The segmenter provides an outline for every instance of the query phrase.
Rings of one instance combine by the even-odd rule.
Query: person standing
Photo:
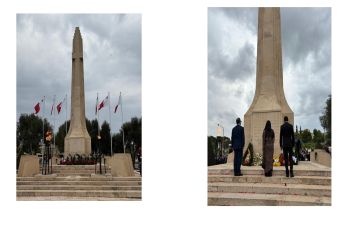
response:
[[[273,166],[273,160],[274,148],[275,136],[274,131],[275,130],[271,129],[271,122],[268,120],[266,123],[265,129],[264,129],[262,137],[263,143],[263,163],[265,171],[265,175],[266,177],[270,177],[272,176]]]
[[[293,127],[292,125],[288,123],[288,118],[286,115],[284,118],[284,123],[281,127],[280,132],[280,145],[281,151],[283,150],[285,164],[286,172],[286,177],[289,177],[288,162],[288,157],[289,155],[290,171],[291,177],[294,177],[293,170],[293,159],[292,159],[294,147],[294,132]]]
[[[240,118],[237,118],[236,120],[236,124],[237,124],[232,130],[231,141],[231,145],[233,149],[234,153],[234,161],[233,165],[234,169],[234,175],[236,176],[240,176],[244,175],[242,174],[240,169],[242,160],[243,150],[245,142],[244,129],[241,125],[241,121]]]
[[[300,138],[299,140],[297,135],[295,135],[295,146],[297,159],[300,161],[301,159],[300,150],[301,152],[301,145]]]

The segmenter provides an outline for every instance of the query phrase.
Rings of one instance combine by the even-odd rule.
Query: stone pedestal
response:
[[[116,153],[118,154],[114,154],[110,161],[111,165],[111,172],[112,176],[125,177],[135,176],[130,153]]]
[[[20,161],[19,169],[18,170],[17,177],[32,177],[37,174],[39,174],[39,157],[35,155],[22,155]]]
[[[262,155],[262,136],[267,120],[271,120],[272,129],[274,130],[275,134],[274,156],[279,156],[280,152],[279,140],[280,128],[284,121],[284,116],[288,116],[288,122],[294,126],[294,114],[287,102],[284,94],[283,85],[282,53],[281,36],[281,29],[280,8],[259,8],[258,27],[258,47],[257,58],[256,81],[256,88],[254,98],[250,107],[244,116],[245,142],[245,150],[248,146],[249,142],[253,144],[254,152],[258,152]]]

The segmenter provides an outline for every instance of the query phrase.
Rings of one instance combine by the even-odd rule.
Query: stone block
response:
[[[19,167],[17,177],[32,177],[37,174],[39,174],[39,157],[35,155],[22,155],[21,158]]]
[[[234,159],[234,152],[232,152],[228,155],[227,162],[228,163],[233,163]]]
[[[315,149],[313,153],[312,151],[310,154],[310,161],[313,162],[326,166],[331,168],[331,155],[323,150],[325,149]],[[317,158],[316,156],[317,153]]]
[[[134,172],[130,153],[118,153],[113,156],[110,161],[111,165],[111,172],[112,176],[127,177],[133,176],[135,175]]]

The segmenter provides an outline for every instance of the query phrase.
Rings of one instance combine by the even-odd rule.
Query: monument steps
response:
[[[307,205],[311,206],[316,205],[331,205],[331,169],[312,162],[304,162],[294,166],[294,177],[285,177],[285,167],[273,167],[273,177],[265,177],[263,168],[256,166],[242,166],[241,169],[243,176],[233,176],[233,164],[224,164],[208,167],[208,205],[242,205],[246,206],[275,205],[281,205],[300,206]]]
[[[17,185],[24,185],[22,186],[31,185],[101,185],[120,186],[135,186],[140,185],[141,187],[141,181],[17,181]]]
[[[263,183],[210,183],[208,186],[208,191],[211,192],[239,193],[267,194],[288,195],[314,196],[331,197],[331,186],[321,185],[313,185],[293,184],[289,184],[288,183],[286,187],[285,184]]]
[[[142,178],[138,175],[130,177],[113,177],[110,173],[110,167],[104,175],[95,174],[95,165],[76,165],[70,166],[61,165],[57,166],[53,166],[53,174],[46,175],[38,174],[33,177],[16,177],[17,187],[17,200],[38,200],[38,198],[42,200],[105,200],[108,198],[115,201],[128,199],[141,200],[142,190]]]
[[[55,196],[86,197],[99,197],[120,198],[141,198],[141,191],[137,190],[17,190],[17,196],[23,196],[27,197],[32,196],[32,197],[39,196]]]
[[[24,197],[17,197],[17,200],[20,201],[34,201],[32,200],[39,201],[140,201],[140,199],[136,198],[116,198],[96,197],[76,197],[56,196],[36,196],[34,200],[33,197],[28,197],[22,196]]]
[[[294,176],[311,176],[326,177],[330,177],[331,175],[331,171],[323,170],[300,170],[296,168],[293,170]],[[242,166],[241,168],[241,172],[245,175],[264,175],[264,171],[261,167],[255,166],[252,167],[254,168],[246,168],[246,166]],[[234,175],[234,173],[233,169],[209,169],[208,172],[209,175],[220,175],[218,174],[225,175]],[[273,172],[273,176],[285,176],[285,172],[284,168],[277,168],[279,169],[274,168]]]
[[[228,206],[331,206],[331,197],[304,196],[287,195],[265,194],[240,193],[229,193],[210,192],[208,195],[208,205],[213,206],[213,205]]]
[[[52,175],[43,175],[39,177],[17,177],[17,181],[71,181],[69,182],[74,181],[141,181],[141,177],[139,175],[138,178],[135,174],[135,177],[113,177],[109,176],[103,177],[98,176],[86,177],[77,177],[73,175],[72,176],[62,177],[58,177],[54,174]]]
[[[105,185],[97,185],[99,186],[93,185],[64,185],[66,186],[60,185],[42,185],[38,184],[36,185],[29,185],[17,186],[17,190],[141,190],[141,186],[133,186]]]
[[[271,177],[267,177],[260,175],[241,176],[227,175],[208,175],[208,182],[212,183],[213,182],[221,182],[244,183],[267,183],[290,184],[297,184],[320,185],[331,185],[331,179],[330,177],[308,176],[295,176],[292,180],[284,176],[286,175],[275,175]]]

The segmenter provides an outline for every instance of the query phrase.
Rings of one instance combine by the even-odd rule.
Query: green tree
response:
[[[105,120],[102,124],[100,133],[102,145],[102,152],[106,155],[110,156],[111,154],[111,130],[109,125]]]
[[[312,141],[312,136],[310,132],[306,129],[302,132],[301,136],[301,140],[302,138],[303,143],[308,143]]]
[[[92,153],[97,152],[97,143],[98,137],[97,139],[98,133],[98,129],[99,129],[98,125],[98,121],[99,120],[95,119],[91,121],[91,128],[88,132],[91,138],[91,149]]]
[[[326,101],[326,107],[324,109],[323,114],[319,117],[320,123],[322,127],[328,134],[327,133],[327,138],[331,139],[331,134],[332,128],[331,130],[332,125],[331,120],[331,93],[328,97],[328,99]]]
[[[41,139],[42,141],[43,137],[43,123],[42,118],[38,117],[33,113],[31,114],[21,114],[21,115],[18,122],[17,123],[17,132],[16,130],[17,138],[17,147],[22,146],[22,150],[23,152],[27,152],[33,154],[33,155],[39,152],[39,144]],[[44,122],[44,128],[45,134],[48,130],[52,130],[52,127],[45,117]]]
[[[62,153],[64,152],[64,140],[66,136],[66,123],[64,122],[63,124],[59,126],[58,131],[55,135],[55,143],[58,148],[59,152]],[[70,120],[68,120],[67,123],[67,133],[69,130],[70,124]]]
[[[298,126],[296,124],[296,133],[298,133]]]
[[[213,136],[209,136],[208,142],[211,143],[213,151],[215,155],[216,158],[217,150],[217,138]]]
[[[122,129],[120,129],[120,132],[116,134],[113,134],[112,139],[112,144],[113,152],[116,153],[124,153],[123,144],[123,136]]]
[[[314,136],[312,140],[314,143],[321,142],[323,142],[323,135],[321,131],[316,129],[314,129],[313,132]]]
[[[138,149],[141,145],[142,141],[142,118],[132,117],[130,122],[125,122],[122,127],[122,130],[120,130],[122,136],[122,132],[124,131],[124,142],[126,150],[126,152],[130,152],[133,162],[133,166],[135,163],[135,156]]]
[[[208,151],[208,166],[215,165],[215,155],[212,143],[210,137],[212,137],[211,135],[209,138],[209,135],[207,139]]]

